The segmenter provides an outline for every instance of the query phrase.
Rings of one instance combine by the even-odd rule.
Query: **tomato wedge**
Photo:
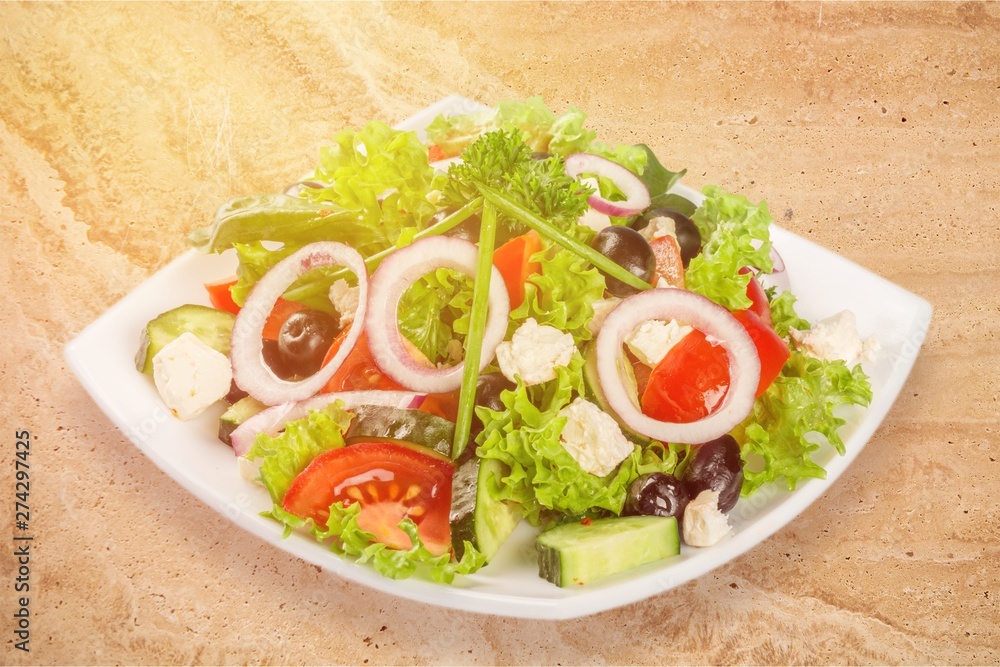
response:
[[[769,324],[752,309],[732,312],[735,318],[739,321],[747,331],[755,345],[761,365],[760,378],[756,394],[757,397],[761,396],[779,375],[784,365],[790,356],[790,351],[782,338],[775,333]],[[752,280],[750,284],[756,284],[756,280]]]
[[[233,277],[219,281],[204,284],[209,296],[210,302],[214,308],[234,314],[239,314],[240,308],[233,300],[230,289],[237,281],[237,277]]]
[[[641,397],[641,408],[643,413],[655,419],[672,423],[690,423],[706,417],[722,402],[729,388],[730,378],[727,352],[721,345],[712,344],[700,330],[694,330],[671,348],[650,374],[648,383]]]
[[[493,263],[500,273],[508,290],[511,308],[516,308],[524,301],[524,287],[530,275],[541,271],[541,263],[529,261],[531,257],[542,249],[541,237],[533,230],[525,234],[514,238],[505,243],[495,250],[493,258]]]
[[[325,525],[329,518],[329,507],[338,501],[348,505],[359,503],[361,508],[357,521],[359,527],[375,536],[375,540],[395,549],[408,549],[412,547],[411,539],[398,525],[407,516],[416,524],[420,538],[427,549],[436,555],[447,553],[451,547],[450,526],[451,485],[454,468],[452,462],[419,451],[416,445],[408,446],[385,442],[363,442],[325,452],[314,459],[294,480],[283,500],[283,509],[299,517],[311,519],[318,524]]]
[[[351,352],[320,392],[325,393],[360,390],[405,390],[405,388],[394,381],[379,368],[373,357],[368,344],[366,333],[362,333]],[[334,340],[322,363],[324,367],[337,353],[349,330],[345,328]]]

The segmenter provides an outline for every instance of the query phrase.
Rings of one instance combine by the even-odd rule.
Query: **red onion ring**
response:
[[[271,436],[278,435],[288,422],[307,417],[310,411],[323,408],[336,400],[341,400],[347,409],[361,405],[375,405],[414,409],[422,403],[426,395],[409,392],[369,390],[371,391],[351,391],[316,395],[302,401],[285,403],[268,408],[246,420],[231,433],[231,442],[234,453],[238,456],[246,456],[260,432]]]
[[[740,323],[723,307],[700,295],[683,289],[652,289],[626,298],[608,315],[597,337],[596,350],[598,377],[609,406],[628,427],[643,435],[664,442],[696,444],[712,440],[728,432],[746,418],[753,406],[760,373],[760,362],[753,341]],[[656,420],[642,413],[625,387],[617,366],[625,338],[638,324],[651,319],[676,319],[703,332],[707,336],[719,341],[729,357],[730,386],[722,404],[710,415],[692,423],[672,423]]]
[[[399,302],[408,287],[424,275],[438,268],[453,269],[471,277],[475,277],[478,249],[475,245],[465,240],[443,236],[434,236],[419,240],[404,248],[398,250],[383,260],[371,279],[370,311],[365,324],[368,343],[374,359],[380,369],[399,384],[412,390],[430,393],[444,393],[460,388],[462,381],[464,362],[445,368],[429,367],[416,361],[407,351],[399,328],[397,315]],[[496,348],[505,337],[510,307],[508,294],[501,275],[493,266],[489,297],[489,312],[484,332],[480,371],[493,359]]]
[[[770,252],[770,257],[773,266],[772,273],[781,273],[785,271],[785,265],[781,257],[776,248],[772,245]]]
[[[353,348],[361,333],[367,305],[368,283],[367,270],[362,256],[349,246],[334,242],[319,242],[305,246],[276,264],[254,285],[234,323],[231,341],[231,357],[234,379],[239,387],[264,404],[273,405],[301,400],[316,394],[336,371]],[[348,333],[338,352],[330,362],[310,377],[297,381],[289,381],[279,378],[264,361],[262,332],[265,323],[277,300],[294,281],[312,269],[330,265],[340,265],[353,272],[358,277],[359,303]]]
[[[603,177],[610,179],[626,198],[624,201],[611,201],[601,197],[599,191],[589,197],[588,202],[593,209],[610,216],[627,217],[637,214],[648,207],[651,201],[648,189],[638,176],[620,164],[596,155],[585,153],[574,153],[565,158],[565,172],[573,178],[585,173]]]

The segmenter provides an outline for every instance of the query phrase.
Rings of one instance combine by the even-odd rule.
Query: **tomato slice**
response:
[[[403,386],[397,383],[382,371],[375,362],[367,342],[366,332],[362,332],[354,347],[339,368],[320,391],[326,393],[361,390],[407,390]],[[334,340],[323,361],[323,367],[336,355],[350,328],[345,328]]]
[[[666,355],[651,372],[647,386],[641,397],[641,408],[643,413],[655,419],[672,423],[690,423],[706,417],[722,402],[729,388],[730,378],[727,353],[722,346],[711,343],[701,331],[695,329],[669,350]]]
[[[357,521],[360,528],[375,535],[375,540],[395,549],[408,549],[412,547],[411,538],[397,525],[407,516],[416,524],[421,541],[435,556],[447,553],[450,548],[450,513],[453,464],[439,457],[433,457],[414,448],[386,442],[363,442],[325,452],[317,457],[294,480],[283,500],[283,509],[299,517],[311,519],[324,526],[329,518],[329,507],[336,502],[362,505]]]
[[[757,351],[761,366],[760,379],[756,394],[757,398],[762,395],[778,376],[790,355],[790,351],[784,341],[776,334],[768,323],[753,309],[732,312],[735,318],[739,321],[747,331],[753,341]],[[750,284],[756,284],[756,280],[752,280]]]
[[[281,328],[285,321],[293,314],[309,307],[301,303],[287,300],[279,297],[267,318],[263,330],[262,337],[266,340],[277,340],[279,336]]]
[[[751,300],[752,304],[749,309],[756,314],[769,328],[772,324],[772,318],[768,300],[763,289],[755,277],[751,276],[750,280],[747,287],[746,296]],[[748,267],[740,270],[741,275],[749,272]]]
[[[239,314],[240,308],[233,300],[230,289],[237,281],[236,277],[231,278],[214,282],[206,283],[205,286],[209,296],[210,302],[214,308],[234,314]]]
[[[533,230],[525,234],[514,238],[505,243],[495,250],[493,258],[493,263],[500,273],[508,290],[511,308],[516,308],[524,301],[524,287],[530,275],[541,271],[541,263],[529,261],[531,257],[542,249],[541,237]]]

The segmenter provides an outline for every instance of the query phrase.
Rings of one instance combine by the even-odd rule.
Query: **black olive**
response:
[[[223,399],[228,405],[232,405],[242,399],[249,395],[248,393],[241,389],[234,381],[231,381],[230,390]]]
[[[604,229],[596,235],[591,245],[596,250],[616,263],[635,276],[649,283],[652,281],[656,266],[655,255],[647,240],[638,232],[628,227],[613,225]],[[604,273],[608,291],[616,296],[623,297],[635,294],[638,290]]]
[[[647,227],[654,218],[667,217],[673,220],[675,224],[675,233],[680,247],[683,266],[687,268],[691,259],[701,253],[702,241],[697,227],[691,219],[680,212],[664,208],[648,209],[630,223],[631,227],[637,231]]]
[[[287,366],[279,350],[277,341],[272,339],[263,339],[262,355],[266,364],[279,378],[287,380],[295,377],[295,371]]]
[[[512,390],[516,389],[516,384],[500,373],[490,373],[480,375],[477,382],[475,405],[482,406],[494,411],[504,411],[506,408],[501,399],[501,393],[505,390]]]
[[[691,497],[685,485],[674,476],[659,472],[639,476],[632,482],[627,493],[622,515],[627,516],[645,515],[650,516],[672,516],[681,521],[686,507]]]
[[[704,490],[719,491],[719,499],[718,503],[720,511],[727,512],[734,507],[739,497],[744,477],[739,446],[733,437],[727,434],[709,442],[698,445],[694,458],[685,471],[683,480],[691,498],[695,498]]]
[[[282,366],[298,376],[310,376],[320,369],[325,356],[338,332],[337,320],[331,315],[322,311],[311,309],[296,311],[282,324],[278,337],[278,350]]]

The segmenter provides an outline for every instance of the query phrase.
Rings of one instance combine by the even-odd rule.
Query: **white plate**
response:
[[[848,308],[855,312],[862,336],[876,335],[882,347],[876,362],[865,366],[872,379],[875,400],[867,411],[856,411],[843,431],[848,454],[840,457],[829,446],[814,458],[828,470],[826,479],[804,481],[794,493],[768,487],[739,503],[730,516],[735,531],[722,542],[706,550],[684,547],[679,556],[577,588],[560,589],[538,577],[531,528],[523,523],[488,568],[448,586],[417,578],[401,581],[385,579],[368,566],[359,565],[330,552],[309,537],[296,534],[282,540],[279,525],[258,515],[271,506],[265,491],[240,479],[231,450],[215,438],[221,405],[189,423],[176,420],[164,409],[150,378],[135,371],[132,357],[145,324],[158,314],[183,303],[208,303],[203,284],[232,274],[236,263],[231,251],[215,257],[188,251],[150,278],[85,329],[64,349],[67,361],[93,399],[147,457],[190,492],[246,530],[292,554],[349,579],[389,593],[435,605],[476,612],[530,618],[559,619],[583,616],[641,600],[678,586],[732,560],[783,527],[825,491],[852,462],[889,411],[914,362],[930,321],[932,309],[928,302],[834,254],[778,227],[772,227],[773,242],[781,251],[801,315],[815,321]],[[398,126],[407,129],[421,129],[437,115],[475,109],[482,106],[460,97],[449,97]],[[679,194],[697,198],[699,193],[679,186]]]

